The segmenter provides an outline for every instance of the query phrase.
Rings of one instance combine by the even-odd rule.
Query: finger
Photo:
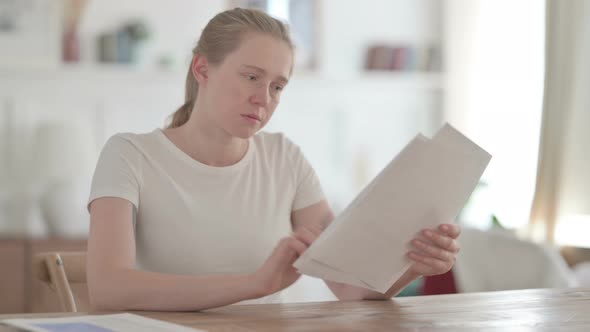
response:
[[[439,274],[438,272],[433,270],[433,268],[428,265],[416,261],[415,260],[411,266],[412,271],[417,274],[423,276],[430,276],[434,275]]]
[[[295,256],[299,256],[303,254],[307,248],[307,245],[301,241],[291,236],[290,237],[286,237],[282,239],[279,243],[278,248],[280,259],[286,259],[289,255],[295,254]]]
[[[457,240],[451,237],[454,241],[454,242],[450,248],[448,250],[455,253],[455,254],[459,253],[460,248],[461,246]],[[435,232],[441,236],[445,236],[448,237],[448,235],[437,228],[435,231]],[[434,241],[427,240],[426,243],[431,244],[435,244]]]
[[[438,259],[426,256],[421,255],[415,252],[409,252],[408,255],[409,258],[416,262],[421,263],[430,267],[431,271],[434,271],[439,274],[447,272],[453,266],[449,262],[445,262]]]
[[[298,256],[302,255],[307,249],[308,247],[305,243],[298,239],[291,236],[287,242],[287,244],[288,248],[295,252]]]
[[[428,276],[432,274],[431,268],[427,265],[418,262],[414,262],[411,267],[412,270],[419,275],[424,276]]]
[[[448,224],[443,224],[439,225],[438,229],[440,230],[448,236],[454,239],[458,238],[461,232],[461,228],[459,225],[450,223]]]
[[[423,253],[419,247],[414,244],[414,241],[419,241],[426,244],[431,245],[433,244],[432,241],[431,241],[424,236],[420,234],[418,234],[408,243],[407,247],[408,251],[416,251],[420,253]]]
[[[426,237],[423,233],[424,232],[420,232],[413,238],[419,240],[428,244],[434,244],[433,241],[432,241]]]
[[[318,236],[324,231],[324,228],[320,225],[316,224],[313,224],[305,226],[311,231]]]
[[[428,276],[433,274],[433,272],[432,268],[428,265],[420,262],[414,259],[411,259],[412,263],[410,268],[416,273],[423,276]]]
[[[457,253],[460,251],[460,245],[458,241],[456,240],[458,237],[457,235],[457,238],[450,237],[448,234],[441,231],[440,227],[434,230],[434,231],[441,236],[446,237],[444,236],[449,237],[454,240],[454,242],[451,248],[448,249],[455,249],[450,251],[452,252]],[[429,240],[425,243],[434,244],[434,242]],[[457,225],[459,228],[461,227]]]
[[[447,251],[440,248],[423,242],[415,239],[412,243],[419,251],[419,253],[425,256],[429,256],[443,261],[454,263],[455,261],[455,253]]]
[[[290,249],[288,242],[290,241],[289,237],[283,237],[278,243],[271,255],[267,261],[273,268],[278,268],[283,265],[287,262],[294,259],[298,255],[294,251]]]
[[[296,238],[304,243],[308,246],[309,246],[314,242],[317,237],[317,235],[307,227],[301,227],[292,235]]]
[[[450,237],[439,234],[431,230],[427,229],[423,231],[424,236],[425,236],[429,239],[436,245],[443,249],[445,249],[452,252],[458,252],[458,245],[456,241]]]

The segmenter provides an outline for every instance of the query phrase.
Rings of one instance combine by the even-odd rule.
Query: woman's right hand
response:
[[[298,238],[297,233],[280,240],[270,256],[260,268],[254,273],[253,277],[261,296],[266,296],[284,289],[293,284],[301,275],[292,265],[295,261],[309,246]]]

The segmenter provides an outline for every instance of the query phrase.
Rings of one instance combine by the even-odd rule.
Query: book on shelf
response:
[[[372,71],[417,71],[421,72],[428,71],[440,71],[442,66],[441,52],[440,47],[435,45],[421,46],[414,46],[406,44],[389,45],[383,44],[378,44],[368,47],[366,54],[365,65],[365,70]]]

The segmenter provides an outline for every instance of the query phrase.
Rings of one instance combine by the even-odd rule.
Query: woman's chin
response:
[[[248,139],[254,135],[258,132],[259,128],[254,128],[250,127],[252,128],[240,128],[237,130],[232,131],[232,136],[243,139]]]

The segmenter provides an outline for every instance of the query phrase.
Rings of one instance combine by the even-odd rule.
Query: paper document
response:
[[[294,264],[301,273],[320,278],[358,286],[385,293],[409,267],[411,263],[406,257],[410,242],[420,230],[453,221],[456,217],[474,189],[491,158],[489,154],[452,127],[446,123],[431,139],[419,134],[383,169],[327,228]]]
[[[2,323],[14,326],[27,331],[38,332],[74,332],[132,332],[137,331],[145,332],[168,331],[189,332],[202,331],[163,321],[148,318],[133,314],[124,313],[120,314],[81,316],[76,316],[56,318],[13,319],[2,320]]]

